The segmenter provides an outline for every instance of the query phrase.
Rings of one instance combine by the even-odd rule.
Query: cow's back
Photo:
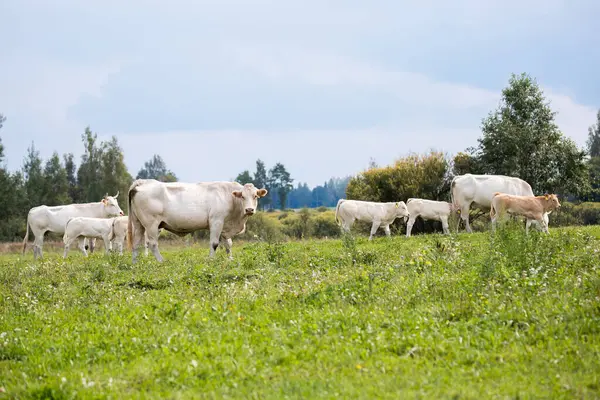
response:
[[[533,195],[530,185],[522,179],[503,175],[473,175],[469,174],[462,177],[467,178],[461,181],[463,193],[467,199],[480,206],[489,208],[493,197],[496,192],[518,195]]]

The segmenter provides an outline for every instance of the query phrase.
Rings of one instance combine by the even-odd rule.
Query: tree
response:
[[[85,147],[84,153],[81,157],[81,161],[80,166],[77,172],[77,180],[82,191],[81,202],[91,202],[100,201],[105,194],[105,190],[102,186],[101,168],[102,150],[97,141],[97,134],[92,132],[89,125],[82,136],[82,141]]]
[[[25,179],[25,190],[29,208],[43,204],[45,199],[45,181],[42,169],[42,159],[40,158],[39,151],[36,150],[33,141],[24,160],[23,172]]]
[[[264,209],[272,203],[272,195],[268,180],[266,167],[263,161],[262,162],[259,158],[256,162],[256,169],[253,182],[254,186],[258,188],[265,188],[269,191],[267,195],[259,201],[258,209]]]
[[[478,139],[478,145],[475,153],[476,163],[481,169],[482,173],[507,175],[521,178],[529,183],[535,193],[553,192],[563,194],[575,194],[584,193],[588,190],[587,170],[584,160],[585,152],[577,148],[574,142],[564,137],[554,121],[556,113],[552,111],[537,83],[526,74],[517,75],[512,74],[507,87],[503,89],[501,103],[497,109],[482,120],[482,137]]]
[[[600,108],[597,113],[597,119],[595,124],[589,127],[588,131],[587,148],[588,154],[592,157],[600,157]]]
[[[61,163],[58,153],[54,152],[51,158],[47,161],[44,169],[45,193],[44,204],[49,205],[56,205],[67,204],[71,202],[71,198],[69,194],[69,183],[67,175],[67,172]]]
[[[237,182],[243,185],[247,183],[253,183],[254,181],[253,177],[252,176],[248,170],[245,170],[237,176],[235,180]]]
[[[144,163],[144,165],[137,174],[136,179],[155,179],[164,182],[175,182],[178,180],[176,176],[172,171],[168,170],[165,163],[160,155],[154,154],[152,158]]]
[[[74,157],[72,153],[63,154],[64,166],[67,176],[67,180],[69,187],[68,191],[70,199],[75,203],[80,203],[83,201],[82,196],[82,190],[77,181],[77,169],[74,161]]]
[[[112,136],[111,141],[102,143],[100,166],[101,186],[104,190],[104,194],[114,195],[118,192],[124,195],[117,198],[121,208],[126,210],[127,200],[127,193],[133,179],[127,170],[124,160],[123,152],[116,137]]]
[[[284,165],[278,162],[269,172],[269,177],[270,187],[275,190],[278,196],[280,205],[280,209],[285,209],[286,205],[287,197],[289,193],[293,188],[292,184],[293,180],[290,176],[289,172],[286,170]]]

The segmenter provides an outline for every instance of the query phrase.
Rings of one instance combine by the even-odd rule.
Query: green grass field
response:
[[[600,398],[600,227],[580,228],[553,228],[550,237],[534,232],[527,238],[521,229],[449,236],[435,235],[380,237],[370,243],[363,237],[278,243],[234,243],[235,261],[228,261],[222,248],[215,260],[208,260],[207,245],[162,251],[166,260],[162,265],[142,256],[139,263],[132,267],[130,255],[105,257],[101,248],[87,260],[74,250],[65,263],[58,252],[46,252],[44,261],[34,262],[30,248],[24,259],[14,254],[0,255],[0,398],[311,398]]]

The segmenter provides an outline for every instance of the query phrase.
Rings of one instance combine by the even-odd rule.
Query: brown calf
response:
[[[524,196],[512,195],[496,192],[492,199],[490,212],[490,216],[492,223],[492,230],[494,230],[498,216],[502,216],[506,213],[517,216],[521,216],[538,221],[542,226],[543,230],[549,234],[547,222],[543,218],[544,213],[555,210],[561,206],[557,196],[554,194],[546,194],[543,196]],[[528,234],[529,222],[526,227],[526,232]]]

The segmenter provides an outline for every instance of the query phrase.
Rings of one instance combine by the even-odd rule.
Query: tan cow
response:
[[[503,193],[495,192],[491,204],[490,214],[492,225],[492,230],[495,230],[495,226],[498,218],[506,216],[506,213],[517,216],[523,216],[528,219],[528,223],[526,226],[526,233],[528,233],[529,224],[529,220],[535,220],[541,225],[544,232],[549,233],[548,228],[548,223],[544,216],[551,211],[557,209],[561,206],[557,196],[554,194],[546,194],[543,196],[526,196],[512,195]]]

